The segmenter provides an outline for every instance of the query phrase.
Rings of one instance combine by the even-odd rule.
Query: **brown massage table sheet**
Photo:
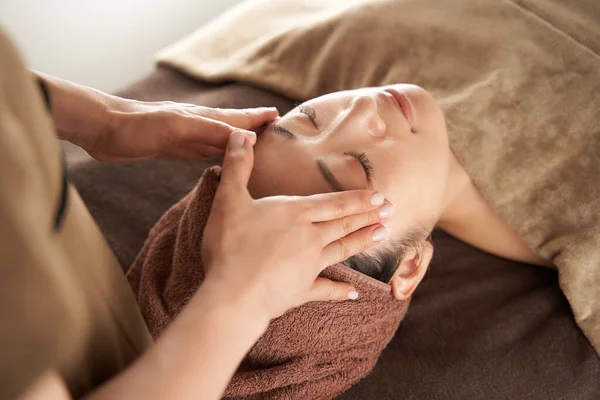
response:
[[[340,399],[385,399],[462,400],[467,399],[600,400],[600,359],[575,323],[567,301],[559,288],[556,271],[508,261],[479,251],[440,231],[433,233],[435,253],[428,275],[417,291],[406,318],[372,373],[365,379],[342,395]],[[171,160],[156,160],[131,164],[101,164],[67,148],[70,177],[125,268],[131,265],[151,227],[166,210],[192,188],[208,163],[187,163]],[[160,68],[149,76],[120,93],[124,96],[144,100],[173,100],[217,107],[277,106],[282,114],[293,107],[291,100],[251,87],[234,83],[220,86],[204,84],[167,69]]]

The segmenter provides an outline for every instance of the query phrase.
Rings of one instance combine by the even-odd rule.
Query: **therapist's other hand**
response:
[[[102,161],[132,161],[148,159],[156,157],[171,157],[192,160],[196,160],[223,156],[230,133],[237,129],[246,130],[252,141],[255,136],[253,132],[277,117],[278,111],[274,108],[234,109],[223,109],[171,102],[143,102],[111,96],[105,101],[108,115],[106,128],[85,145],[80,145],[93,157]]]
[[[255,200],[250,196],[247,187],[253,165],[253,147],[241,132],[234,132],[231,137],[222,167],[221,178],[204,234],[202,246],[203,263],[206,274],[205,285],[218,283],[221,290],[255,303],[257,309],[271,319],[283,314],[288,309],[311,301],[346,300],[358,297],[355,289],[346,283],[334,282],[317,276],[322,270],[370,247],[388,233],[380,223],[379,210],[384,203],[383,195],[369,190],[360,190],[322,194],[304,197],[294,196],[276,196]]]

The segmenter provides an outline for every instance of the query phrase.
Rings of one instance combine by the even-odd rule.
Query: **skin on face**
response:
[[[305,102],[271,124],[259,135],[255,148],[255,164],[248,188],[254,198],[276,195],[307,195],[341,190],[364,189],[369,188],[381,192],[394,207],[394,216],[385,222],[390,239],[399,238],[411,228],[420,227],[428,231],[433,228],[443,210],[450,169],[451,155],[443,113],[433,97],[417,85],[399,84],[388,86],[335,92]],[[402,93],[410,104],[411,124],[402,110],[402,101],[393,95],[394,91]]]

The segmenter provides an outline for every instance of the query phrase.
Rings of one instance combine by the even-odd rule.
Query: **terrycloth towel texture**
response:
[[[408,302],[400,302],[393,299],[389,286],[339,264],[327,268],[321,275],[331,279],[353,283],[360,293],[360,300],[341,303],[311,303],[291,310],[271,323],[268,329],[251,350],[228,386],[224,398],[232,399],[329,399],[342,392],[370,372],[382,351],[393,336],[408,307]],[[181,310],[201,284],[204,277],[200,251],[203,232],[218,183],[219,166],[207,170],[194,190],[171,208],[156,224],[127,276],[153,337],[157,338]]]
[[[463,164],[484,197],[537,254],[553,261],[559,270],[561,288],[570,302],[577,322],[596,349],[600,353],[600,95],[600,2],[593,0],[570,1],[546,0],[501,1],[495,0],[327,0],[310,2],[297,0],[256,0],[244,2],[160,54],[159,61],[197,78],[213,82],[235,80],[266,88],[300,100],[339,90],[404,82],[420,84],[438,99],[446,115],[452,149]]]

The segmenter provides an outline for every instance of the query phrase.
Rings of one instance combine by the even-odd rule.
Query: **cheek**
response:
[[[414,141],[410,147],[407,143],[404,148],[395,152],[396,156],[387,158],[386,167],[379,169],[387,171],[378,188],[394,206],[395,211],[394,215],[386,224],[389,228],[393,237],[418,224],[423,224],[436,216],[440,209],[445,192],[447,177],[447,165],[449,161],[449,149],[434,147],[425,142],[421,144]]]
[[[268,196],[272,196],[281,191],[282,182],[280,177],[269,171],[278,171],[280,167],[279,163],[265,152],[255,151],[254,164],[248,186],[248,190],[251,196],[255,199],[257,199]]]

